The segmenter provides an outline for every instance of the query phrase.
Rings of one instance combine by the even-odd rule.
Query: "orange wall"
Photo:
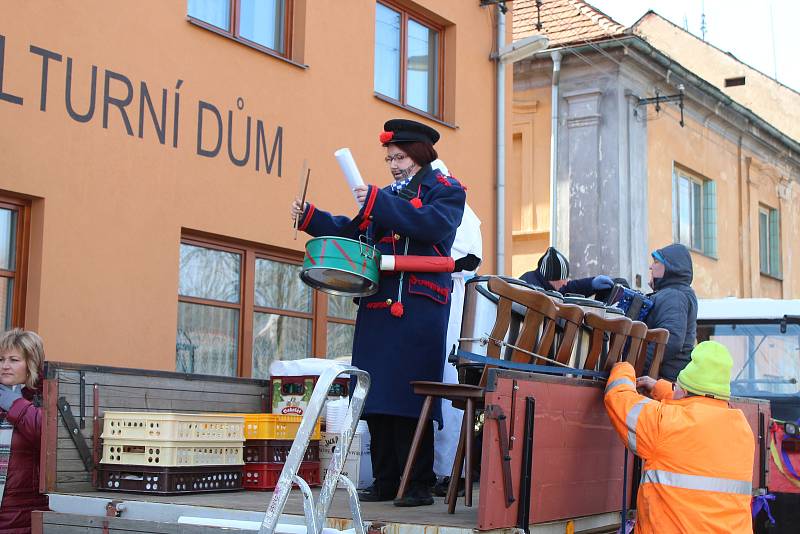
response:
[[[782,201],[778,195],[778,187],[785,172],[761,155],[743,148],[740,156],[738,144],[726,138],[688,116],[685,127],[681,128],[676,110],[662,108],[663,117],[648,122],[648,176],[649,248],[656,249],[672,242],[672,165],[680,165],[698,175],[715,181],[717,185],[717,259],[693,251],[694,275],[693,287],[700,298],[731,297],[797,298],[800,287],[800,269],[793,257],[800,236],[794,208],[800,199],[797,184],[789,188],[787,199]],[[760,203],[781,211],[782,263],[783,281],[759,274],[758,208]],[[748,166],[745,158],[750,158],[753,162]]]
[[[350,0],[346,9],[336,0],[297,1],[299,18],[306,18],[301,38],[305,70],[187,23],[185,1],[106,2],[98,0],[66,3],[52,1],[0,3],[0,35],[5,36],[4,91],[25,98],[22,106],[0,101],[0,189],[35,197],[26,327],[38,330],[47,342],[48,359],[171,370],[175,367],[179,238],[181,227],[301,251],[306,238],[294,239],[287,213],[304,157],[312,168],[309,198],[328,210],[354,214],[355,205],[332,155],[337,148],[350,146],[366,181],[381,184],[389,182],[377,136],[385,120],[394,117],[416,118],[435,126],[443,136],[437,148],[454,175],[468,185],[468,201],[482,220],[485,260],[482,272],[492,272],[494,224],[494,64],[488,58],[493,46],[493,19],[487,9],[458,0],[421,0],[417,3],[450,22],[446,37],[452,59],[445,65],[451,94],[449,119],[457,128],[437,124],[373,96],[374,0]],[[223,116],[223,128],[227,128],[227,112],[232,110],[234,151],[243,154],[246,117],[263,121],[270,150],[277,126],[283,128],[282,174],[254,170],[255,140],[251,139],[251,160],[244,168],[233,165],[226,155],[227,135],[217,158],[200,157],[196,152],[198,100],[214,104]],[[108,128],[102,127],[103,82],[106,69],[126,76],[134,84],[133,101],[128,108],[134,136],[128,136],[117,108],[109,108]],[[138,138],[139,85],[144,80],[159,111],[162,88],[168,93],[166,145],[158,143],[148,114],[145,118],[143,139]],[[91,65],[98,66],[97,99],[94,117],[84,124],[70,119],[65,108],[65,77],[67,57],[73,60],[73,98],[78,112],[87,110]],[[46,111],[40,111],[41,57],[29,52],[31,44],[63,55],[62,62],[49,62]],[[176,94],[180,95],[178,147],[172,148],[172,115]],[[112,79],[111,95],[122,96],[125,87]]]

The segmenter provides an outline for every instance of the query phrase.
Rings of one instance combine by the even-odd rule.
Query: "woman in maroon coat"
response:
[[[48,505],[47,496],[39,493],[39,465],[41,434],[41,409],[33,402],[39,393],[37,389],[44,360],[43,341],[36,333],[15,328],[0,336],[0,498],[0,532],[8,534],[26,534],[31,532],[31,512],[35,510],[46,510]]]

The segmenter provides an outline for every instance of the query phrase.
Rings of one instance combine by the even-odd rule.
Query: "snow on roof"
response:
[[[779,319],[787,315],[800,316],[800,300],[789,300],[758,298],[745,299],[731,297],[718,299],[698,299],[698,320],[707,319]]]

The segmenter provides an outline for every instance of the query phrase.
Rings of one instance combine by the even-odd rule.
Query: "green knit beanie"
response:
[[[720,343],[713,341],[705,341],[698,344],[691,353],[691,362],[677,375],[677,384],[682,388],[694,394],[705,396],[711,395],[716,398],[726,400],[730,399],[730,378],[733,361],[727,348]]]

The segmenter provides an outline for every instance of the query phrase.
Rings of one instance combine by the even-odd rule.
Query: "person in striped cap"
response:
[[[637,496],[636,534],[693,532],[734,534],[752,533],[751,506],[755,438],[743,411],[729,407],[732,359],[727,348],[716,341],[703,341],[692,350],[690,362],[678,375],[675,383],[643,376],[636,380],[633,366],[626,362],[617,363],[612,369],[605,391],[605,407],[614,428],[629,450],[643,459],[642,477]]]
[[[614,285],[614,281],[609,276],[603,275],[572,280],[569,279],[569,263],[566,257],[554,247],[549,247],[539,261],[536,270],[529,271],[522,275],[521,279],[527,283],[548,290],[554,290],[566,294],[578,294],[588,297],[600,291],[610,290]]]

